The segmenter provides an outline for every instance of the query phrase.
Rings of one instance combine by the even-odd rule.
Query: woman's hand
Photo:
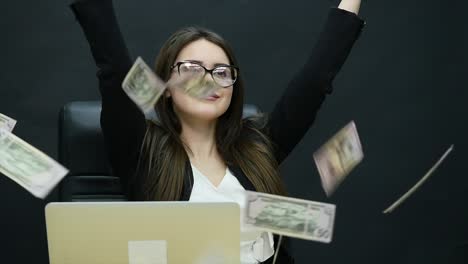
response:
[[[342,0],[339,5],[338,8],[354,13],[357,15],[359,12],[360,7],[361,3],[361,0]]]

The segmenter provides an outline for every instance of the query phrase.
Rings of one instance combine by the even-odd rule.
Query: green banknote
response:
[[[256,192],[246,191],[246,202],[245,211],[243,214],[243,223],[246,227],[253,228],[278,234],[286,236],[327,243],[331,242],[332,238],[335,214],[335,206],[336,205],[286,197]]]
[[[0,113],[0,128],[2,128],[9,131],[10,132],[12,131],[16,124],[16,120],[5,115]]]
[[[30,192],[35,196],[39,198],[45,198],[49,192],[53,189],[68,172],[68,170],[54,160],[8,131],[4,129],[0,129],[0,172],[11,179]]]
[[[322,184],[327,196],[331,196],[339,185],[357,164],[361,162],[364,156],[360,141],[354,121],[352,121],[344,127],[319,149],[315,152],[313,156],[321,178]]]
[[[220,88],[216,83],[196,75],[186,74],[182,77],[178,76],[172,78],[166,83],[154,73],[152,69],[145,63],[141,57],[139,56],[127,74],[122,84],[122,88],[129,97],[142,111],[145,115],[150,116],[154,110],[154,106],[168,87],[172,87],[180,89],[189,95],[196,98],[203,98],[214,93],[215,90]]]
[[[167,86],[153,71],[143,60],[141,57],[138,57],[130,70],[127,74],[122,84],[122,88],[126,93],[145,114],[152,112],[156,103],[165,90]]]

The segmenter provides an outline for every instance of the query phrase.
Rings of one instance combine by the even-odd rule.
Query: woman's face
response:
[[[174,110],[179,117],[183,120],[189,119],[194,120],[213,121],[225,113],[229,106],[232,98],[233,86],[217,89],[211,94],[202,98],[195,98],[185,93],[182,89],[174,87],[167,90],[166,96],[171,96]],[[181,61],[196,61],[208,69],[212,69],[219,64],[231,64],[224,50],[215,44],[204,39],[200,39],[190,43],[181,50],[174,64]],[[171,74],[171,78],[178,78],[177,68],[175,68]],[[212,77],[208,72],[203,78],[209,78],[209,81],[213,81]]]

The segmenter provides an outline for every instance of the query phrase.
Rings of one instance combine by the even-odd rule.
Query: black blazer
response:
[[[102,101],[101,124],[113,174],[120,178],[130,200],[140,200],[141,186],[136,185],[129,188],[129,180],[134,175],[141,145],[146,127],[145,117],[135,104],[127,96],[121,87],[122,82],[133,63],[121,34],[115,15],[112,0],[80,0],[70,5],[84,32],[90,46],[93,57],[98,68],[97,74]],[[279,164],[283,161],[300,140],[315,120],[315,116],[324,100],[326,94],[332,91],[332,81],[342,66],[356,40],[360,34],[364,24],[362,20],[353,13],[336,8],[331,8],[325,26],[306,63],[296,74],[270,114],[269,123],[269,136],[277,148],[275,154]],[[181,200],[189,200],[192,188],[193,177],[189,162],[186,166],[186,172]],[[252,184],[241,170],[234,166],[229,168],[246,190],[255,190]],[[277,263],[294,263],[284,248],[281,246]],[[272,262],[271,258],[266,263]]]

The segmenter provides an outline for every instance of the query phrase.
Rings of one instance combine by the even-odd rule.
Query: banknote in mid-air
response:
[[[10,132],[12,131],[15,126],[17,121],[12,118],[9,117],[5,115],[0,113],[0,128],[2,128],[8,130]]]
[[[328,243],[332,240],[335,212],[335,206],[336,205],[286,197],[256,192],[246,191],[246,203],[245,210],[243,214],[243,224],[247,227],[266,231],[286,236]]]
[[[206,78],[201,78],[197,77],[189,78],[185,77],[187,78],[184,80],[179,81],[178,86],[179,87],[183,89],[183,91],[193,97],[198,98],[203,98],[208,96],[214,93],[217,89],[221,89],[223,87],[218,86],[215,82],[211,80],[207,80]]]
[[[122,87],[126,93],[145,114],[149,113],[154,110],[154,106],[158,100],[165,90],[166,86],[165,82],[160,79],[153,71],[143,60],[141,57],[138,57],[130,70],[127,74],[122,84]]]
[[[351,121],[319,149],[312,155],[314,159],[320,175],[323,187],[327,196],[331,196],[339,185],[356,165],[361,162],[364,156],[358,133],[354,121]]]
[[[0,172],[14,181],[37,197],[43,199],[60,181],[69,171],[54,160],[8,131],[4,129],[0,129]]]
[[[193,97],[202,98],[214,93],[215,90],[220,88],[216,83],[196,74],[185,74],[183,77],[179,76],[175,78],[172,78],[166,83],[154,73],[152,69],[145,63],[141,57],[138,57],[123,81],[122,87],[126,93],[145,114],[150,116],[154,110],[154,106],[163,94],[166,88],[171,87],[178,88]]]
[[[452,151],[455,145],[451,145],[442,156],[429,170],[416,184],[389,207],[382,212],[385,213],[390,213],[394,210],[407,199],[429,178],[440,165]]]

